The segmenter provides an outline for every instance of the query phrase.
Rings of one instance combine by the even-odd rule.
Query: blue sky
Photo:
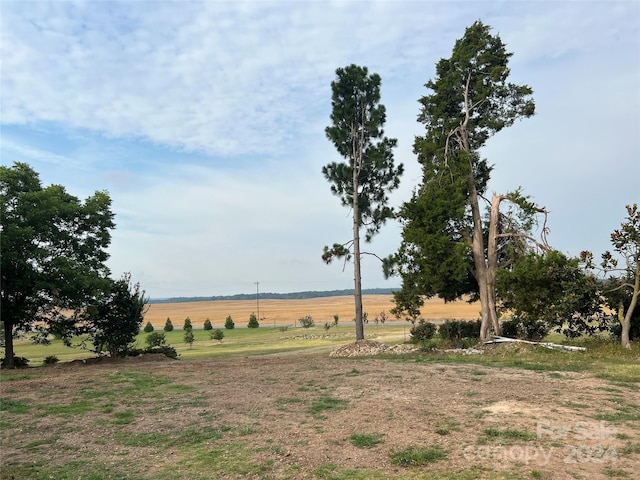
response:
[[[82,199],[98,190],[109,190],[117,218],[108,262],[114,277],[128,271],[153,298],[253,292],[257,280],[262,291],[280,292],[353,288],[352,268],[321,263],[322,246],[350,239],[350,217],[321,175],[321,166],[340,159],[324,133],[330,114],[330,84],[338,68],[355,62],[382,76],[382,102],[387,108],[386,134],[399,139],[394,158],[407,168],[400,189],[391,196],[394,206],[409,198],[421,175],[412,148],[413,138],[424,130],[416,121],[419,101],[440,57],[449,57],[454,43],[477,18],[492,26],[514,54],[511,63],[512,81],[533,87],[537,114],[492,138],[483,153],[495,167],[489,190],[501,193],[520,187],[549,211],[549,244],[572,256],[585,249],[598,253],[610,248],[609,235],[625,217],[624,205],[640,201],[640,2],[624,2],[457,2],[405,1],[261,2],[96,2],[0,1],[0,163],[27,162],[40,174],[43,184],[59,183]],[[400,227],[390,223],[367,249],[383,256],[395,251],[400,241]],[[364,288],[398,286],[399,279],[384,280],[378,262],[366,257],[363,267]]]

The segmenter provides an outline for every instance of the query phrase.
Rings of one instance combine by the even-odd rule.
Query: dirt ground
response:
[[[134,421],[110,432],[104,427],[96,428],[96,415],[75,416],[73,432],[59,435],[55,445],[66,445],[65,449],[48,448],[47,456],[52,463],[73,457],[73,445],[81,449],[76,455],[92,455],[108,464],[127,458],[142,463],[149,478],[180,456],[178,451],[150,457],[148,447],[119,446],[108,437],[124,431],[132,434],[183,429],[186,418],[213,426],[225,425],[246,430],[242,440],[250,443],[256,461],[271,460],[269,473],[255,478],[334,478],[318,474],[321,468],[377,471],[382,478],[420,478],[428,472],[444,472],[441,478],[467,471],[465,478],[518,478],[571,479],[635,478],[640,467],[640,454],[637,447],[629,453],[629,445],[640,445],[639,421],[607,423],[596,418],[604,412],[615,412],[615,400],[630,405],[640,405],[640,392],[632,385],[615,385],[586,373],[535,371],[438,362],[376,358],[335,358],[323,350],[226,360],[174,361],[155,356],[109,363],[62,365],[47,368],[45,377],[1,383],[3,398],[18,398],[38,402],[54,395],[57,401],[73,401],[82,387],[115,372],[151,372],[185,387],[162,400],[180,404],[159,417],[148,409],[136,413]],[[55,429],[55,417],[29,418],[32,427],[20,432],[7,430],[2,433],[3,461],[36,462],[40,451],[24,447],[40,440],[48,429]],[[421,467],[405,467],[392,464],[390,453],[408,447],[430,447],[438,445],[448,458]],[[321,398],[344,400],[343,408],[312,413],[311,407]],[[355,434],[369,434],[382,441],[371,448],[356,447],[349,438]]]

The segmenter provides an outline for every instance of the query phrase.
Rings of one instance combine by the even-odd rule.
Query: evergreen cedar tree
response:
[[[0,313],[4,329],[5,357],[4,366],[10,368],[14,366],[13,336],[40,326],[42,338],[46,340],[46,329],[67,336],[75,324],[75,316],[65,317],[63,311],[79,312],[110,288],[109,271],[105,264],[108,258],[107,249],[111,240],[110,230],[114,228],[114,215],[111,211],[111,200],[107,192],[99,191],[82,201],[71,195],[60,185],[42,186],[39,176],[28,164],[16,162],[10,167],[0,165],[1,277]]]
[[[418,120],[426,126],[425,134],[415,138],[414,149],[423,170],[422,183],[415,191],[411,199],[402,206],[399,215],[403,226],[402,241],[398,251],[383,262],[386,276],[400,274],[403,286],[395,295],[396,306],[392,312],[417,318],[425,298],[437,295],[446,301],[453,301],[467,295],[481,302],[482,319],[480,337],[484,340],[492,331],[500,333],[496,307],[495,279],[498,267],[512,260],[516,254],[525,252],[532,239],[530,232],[538,213],[543,212],[518,191],[492,198],[489,223],[484,218],[480,203],[484,199],[492,168],[478,153],[489,138],[517,120],[533,116],[535,108],[531,87],[508,83],[509,74],[508,61],[511,56],[499,36],[491,35],[489,27],[478,21],[466,29],[464,36],[455,42],[451,57],[442,59],[436,64],[436,77],[425,85],[431,92],[420,99],[421,108]],[[499,212],[500,202],[509,200],[516,206],[517,215],[504,215]],[[544,246],[545,242],[535,242]]]
[[[393,150],[398,140],[384,136],[383,128],[386,118],[386,109],[380,102],[381,77],[377,74],[369,74],[367,68],[353,64],[336,70],[336,80],[331,83],[332,95],[332,111],[330,117],[332,124],[325,129],[328,139],[333,143],[344,162],[332,162],[323,167],[322,173],[331,184],[331,192],[340,198],[342,205],[352,210],[353,223],[351,240],[345,243],[335,243],[331,248],[325,245],[322,258],[328,264],[336,257],[354,261],[354,285],[356,340],[364,340],[364,327],[362,307],[361,258],[360,241],[360,229],[365,226],[365,241],[369,242],[387,220],[393,216],[393,211],[388,205],[388,193],[398,188],[403,165],[394,166]]]

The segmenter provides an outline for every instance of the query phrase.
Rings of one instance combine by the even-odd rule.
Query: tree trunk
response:
[[[630,327],[631,309],[628,310],[627,315],[624,314],[624,306],[621,301],[618,310],[618,318],[621,324],[622,329],[621,332],[621,345],[626,348],[630,348]]]
[[[3,319],[4,331],[5,349],[5,353],[4,368],[14,368],[14,357],[13,332],[13,325],[11,321],[7,319]]]
[[[483,235],[482,220],[480,212],[478,197],[474,177],[470,174],[469,181],[469,201],[473,215],[474,228],[471,247],[474,259],[475,271],[475,277],[478,283],[481,306],[481,322],[480,339],[485,342],[492,331],[496,334],[500,334],[500,328],[497,315],[495,284],[497,265],[497,232],[498,208],[501,198],[494,194],[492,205],[489,239],[486,255]]]
[[[362,306],[361,266],[360,243],[359,231],[360,227],[359,222],[358,195],[358,184],[359,172],[357,156],[354,161],[353,176],[353,183],[354,187],[353,196],[353,237],[354,259],[354,291],[355,309],[356,341],[364,340],[364,328]]]
[[[622,329],[621,334],[621,345],[626,348],[631,348],[630,335],[631,319],[637,305],[640,294],[640,263],[636,262],[634,287],[631,302],[625,315],[623,305],[621,304],[618,310],[618,315],[621,322]]]

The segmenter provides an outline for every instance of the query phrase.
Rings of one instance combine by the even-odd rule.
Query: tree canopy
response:
[[[105,264],[108,257],[107,249],[111,239],[110,230],[114,228],[114,215],[111,211],[111,199],[106,191],[99,191],[82,202],[59,185],[42,186],[39,176],[27,163],[15,163],[12,167],[0,166],[1,272],[1,313],[4,330],[6,354],[5,366],[13,367],[13,337],[20,332],[30,331],[36,325],[49,325],[63,318],[62,311],[79,311],[96,299],[109,287],[109,271]]]
[[[425,134],[415,138],[414,150],[423,169],[422,183],[415,191],[411,199],[403,205],[399,213],[403,225],[402,242],[397,253],[385,260],[385,275],[399,274],[402,278],[402,289],[396,293],[396,314],[407,313],[414,317],[418,315],[425,297],[437,295],[449,302],[469,294],[472,300],[480,298],[482,313],[481,338],[485,339],[490,330],[500,331],[496,309],[495,275],[499,264],[508,261],[514,253],[524,251],[531,240],[530,230],[540,209],[518,190],[486,200],[485,193],[493,167],[480,155],[480,150],[490,137],[511,125],[518,119],[533,116],[535,107],[530,86],[510,84],[508,63],[511,56],[499,36],[491,34],[489,26],[478,21],[466,29],[464,36],[455,42],[451,57],[441,59],[436,66],[436,77],[425,84],[430,93],[420,99],[421,108],[418,121],[425,125]],[[510,202],[514,209],[506,214],[500,211],[501,202]],[[490,214],[485,217],[480,204],[486,201]]]

